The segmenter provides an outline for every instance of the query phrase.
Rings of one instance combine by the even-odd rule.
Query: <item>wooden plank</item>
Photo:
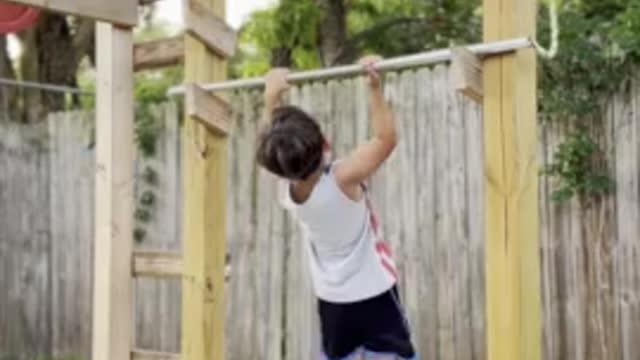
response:
[[[133,129],[133,39],[131,30],[123,29],[104,23],[97,23],[97,93],[96,116],[97,125],[96,166],[96,198],[93,330],[93,360],[129,359],[132,346],[133,317],[131,264],[133,240],[133,157],[134,152]]]
[[[58,325],[51,322],[52,289],[53,277],[50,269],[52,236],[48,229],[52,226],[49,205],[53,200],[49,195],[50,177],[49,153],[42,146],[47,143],[47,129],[44,123],[24,125],[17,122],[0,121],[0,185],[0,283],[2,288],[0,295],[0,358],[24,357],[33,358],[35,354],[49,352],[52,339],[51,329]]]
[[[541,355],[540,294],[540,280],[538,236],[537,158],[536,153],[537,140],[536,103],[536,53],[531,49],[486,60],[484,68],[485,168],[485,181],[486,199],[485,214],[487,294],[487,328],[488,358],[494,360],[518,359],[523,360],[538,360]],[[484,0],[484,40],[489,41],[520,36],[531,36],[535,35],[536,0]]]
[[[67,14],[81,16],[125,26],[136,26],[138,21],[137,2],[130,0],[111,0],[107,1],[103,0],[7,0],[11,2],[42,8],[56,12],[67,13]]]
[[[168,353],[142,350],[137,349],[131,352],[131,360],[180,360],[181,358],[179,354]]]
[[[182,357],[191,360],[224,360],[226,351],[225,328],[226,291],[225,284],[226,224],[228,164],[227,153],[228,138],[219,136],[211,131],[198,120],[186,114],[183,136],[183,247],[184,265],[182,311]],[[226,64],[224,60],[213,55],[203,43],[189,33],[185,38],[185,82],[198,82],[221,81],[226,78]],[[206,0],[201,4],[216,15],[225,16],[225,0]]]
[[[483,84],[482,63],[479,57],[466,48],[464,47],[452,48],[453,58],[451,67],[455,89],[478,103],[482,103],[483,93]]]
[[[168,38],[136,44],[134,48],[134,71],[154,69],[181,64],[184,59],[184,36],[178,36],[176,37]]]
[[[177,278],[182,276],[183,270],[182,255],[176,252],[156,251],[136,251],[133,256],[134,260],[133,265],[133,275],[137,277]]]
[[[417,177],[421,180],[418,192],[419,201],[416,215],[420,219],[418,240],[419,253],[422,258],[418,281],[421,286],[409,285],[418,288],[419,306],[418,324],[414,327],[417,337],[418,352],[426,359],[438,359],[438,353],[438,296],[437,292],[439,264],[437,253],[436,223],[439,216],[436,204],[436,192],[440,175],[436,173],[436,135],[437,122],[441,120],[440,112],[433,105],[441,91],[437,87],[435,74],[428,68],[418,70],[418,87],[424,87],[424,91],[417,92],[418,102],[418,116],[415,118],[419,148],[417,157],[420,158]],[[423,182],[429,186],[422,186]]]
[[[185,86],[186,90],[185,97],[185,108],[187,115],[200,122],[212,131],[222,135],[229,135],[232,129],[231,109],[230,105],[219,97],[213,94],[207,92],[197,85],[193,84],[189,84]]]
[[[615,141],[617,146],[616,153],[616,198],[618,218],[616,224],[617,241],[615,248],[615,274],[618,300],[619,325],[622,337],[619,339],[620,353],[619,359],[630,360],[638,357],[640,350],[640,344],[637,340],[640,329],[639,319],[640,315],[640,303],[637,299],[640,283],[640,276],[638,272],[638,265],[640,254],[638,242],[638,235],[640,231],[640,163],[639,139],[640,131],[637,122],[638,114],[637,95],[629,106],[625,109],[623,99],[618,97],[614,100],[615,112]],[[632,94],[637,94],[637,87],[632,89]]]
[[[187,0],[187,4],[185,14],[185,26],[186,30],[205,44],[212,51],[224,58],[232,57],[235,53],[237,37],[234,29],[227,24],[223,17],[218,16],[210,11],[201,0]]]

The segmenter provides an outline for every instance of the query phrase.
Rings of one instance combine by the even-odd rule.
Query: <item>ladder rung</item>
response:
[[[183,270],[182,254],[175,252],[149,251],[134,251],[133,272],[134,277],[147,277],[170,278],[181,278]]]
[[[184,61],[184,36],[177,36],[179,37],[168,38],[136,44],[134,48],[134,70],[137,71],[148,69],[155,69],[167,66],[176,65]]]
[[[132,360],[180,360],[180,355],[178,354],[167,353],[151,351],[143,350],[139,350],[137,349],[132,352]]]

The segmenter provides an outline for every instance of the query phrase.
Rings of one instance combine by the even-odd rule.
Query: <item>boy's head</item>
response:
[[[274,174],[290,180],[305,180],[322,166],[324,154],[325,140],[320,128],[313,118],[299,108],[292,106],[283,106],[274,110],[271,125],[261,134],[258,142],[257,157],[258,163]]]

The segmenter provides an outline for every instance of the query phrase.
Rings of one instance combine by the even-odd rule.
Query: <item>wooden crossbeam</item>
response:
[[[136,26],[138,19],[138,14],[137,10],[138,2],[130,0],[8,0],[11,2],[37,7],[57,12],[91,18],[126,26]]]
[[[184,36],[175,37],[152,41],[136,44],[134,48],[134,70],[137,71],[152,69],[176,65],[182,63],[184,59]]]
[[[464,47],[452,48],[453,59],[452,57],[451,69],[456,90],[459,91],[476,102],[482,103],[483,97],[483,78],[482,63],[481,59],[468,49]]]
[[[133,258],[133,275],[137,277],[177,278],[181,277],[183,273],[183,262],[181,254],[173,252],[149,251],[135,251]]]
[[[132,352],[131,357],[132,360],[180,360],[181,358],[179,354],[168,353],[143,350],[137,349]]]
[[[205,44],[212,51],[216,53],[223,58],[227,58],[235,54],[237,37],[235,31],[221,18],[215,15],[197,0],[187,0],[187,7],[185,15],[185,26],[187,31],[196,37]]]
[[[227,135],[232,131],[231,108],[229,104],[217,96],[207,92],[197,85],[193,84],[186,85],[185,106],[187,114],[200,122],[213,131],[221,135]]]

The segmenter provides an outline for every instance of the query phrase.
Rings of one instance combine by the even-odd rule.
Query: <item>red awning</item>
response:
[[[29,28],[37,19],[40,13],[40,10],[35,8],[3,2],[0,2],[0,34],[15,33]]]

